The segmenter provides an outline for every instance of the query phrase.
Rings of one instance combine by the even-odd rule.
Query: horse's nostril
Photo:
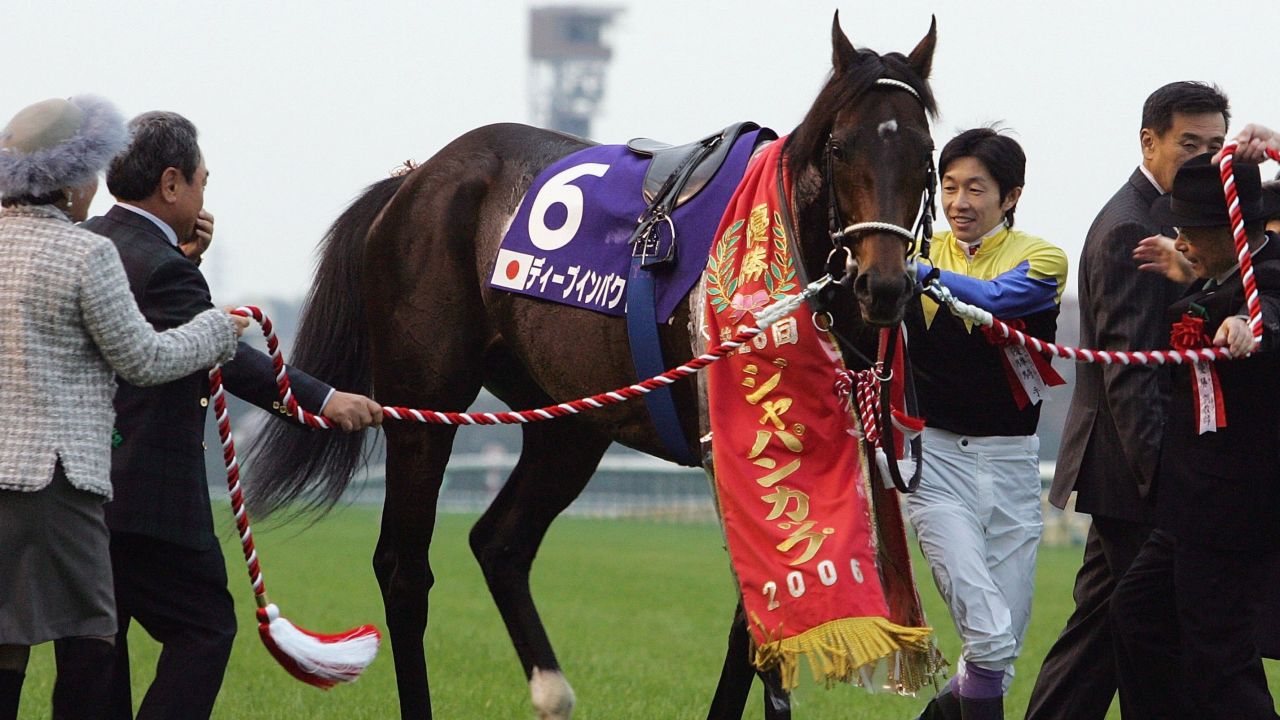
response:
[[[861,273],[855,278],[853,284],[853,289],[856,294],[861,297],[867,297],[870,293],[870,275],[867,273]]]

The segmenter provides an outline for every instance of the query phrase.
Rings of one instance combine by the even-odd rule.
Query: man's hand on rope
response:
[[[1190,264],[1182,253],[1176,250],[1174,238],[1158,234],[1140,240],[1133,252],[1133,259],[1138,262],[1140,270],[1159,274],[1178,284],[1189,284],[1195,277]]]
[[[362,395],[336,391],[322,409],[320,414],[341,429],[348,432],[365,429],[370,426],[380,426],[383,419],[382,407],[372,400]]]
[[[1267,159],[1267,150],[1274,152],[1280,152],[1280,133],[1258,124],[1249,124],[1233,139],[1238,145],[1234,155],[1234,161],[1254,163],[1260,163]],[[1220,150],[1213,158],[1214,163],[1220,162],[1222,154]]]
[[[1233,316],[1226,319],[1219,327],[1213,342],[1214,346],[1227,348],[1232,358],[1240,358],[1249,354],[1254,348],[1254,338],[1246,316]]]

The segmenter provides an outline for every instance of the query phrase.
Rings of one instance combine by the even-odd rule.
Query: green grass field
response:
[[[576,719],[703,719],[718,675],[734,599],[717,526],[563,518],[553,526],[533,571],[534,595],[578,700]],[[436,530],[432,556],[436,577],[427,642],[435,717],[446,719],[532,718],[524,676],[465,539],[473,517],[444,515]],[[383,627],[382,606],[369,561],[377,534],[378,510],[351,506],[310,527],[300,524],[255,529],[269,594],[290,620],[313,631],[336,632],[367,621]],[[322,692],[288,677],[261,646],[253,620],[252,597],[236,542],[227,531],[224,546],[242,626],[214,717],[223,720],[302,718],[309,720],[399,717],[391,657],[386,641],[377,659],[358,683]],[[1007,718],[1021,718],[1041,660],[1072,608],[1070,589],[1080,555],[1079,548],[1045,548],[1040,552],[1035,610],[1018,674],[1006,706]],[[927,699],[871,695],[850,686],[826,690],[807,682],[797,692],[794,703],[796,720],[912,719]],[[53,669],[49,645],[34,651],[20,717],[47,719]],[[929,617],[937,629],[939,646],[950,660],[959,652],[956,634],[919,558],[915,568]],[[131,642],[135,704],[149,682],[158,647],[139,630]],[[745,718],[761,717],[759,690],[755,690]],[[1280,690],[1280,667],[1268,664],[1273,691]]]

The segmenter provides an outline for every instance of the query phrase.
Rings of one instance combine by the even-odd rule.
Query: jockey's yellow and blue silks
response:
[[[917,262],[918,279],[923,279],[930,269],[936,267],[940,273],[939,279],[958,299],[986,310],[1001,319],[1017,318],[1050,309],[1060,304],[1067,273],[1067,257],[1061,249],[1039,238],[1019,231],[1006,228],[983,240],[976,254],[971,259],[966,249],[957,242],[951,232],[942,232],[935,237],[931,260]],[[931,325],[938,306],[934,300],[921,296],[926,322]]]
[[[923,295],[910,309],[907,316],[908,336],[923,416],[928,426],[970,436],[1017,436],[1034,434],[1038,421],[1040,404],[1020,408],[1007,377],[1002,348],[989,343],[980,330]],[[1055,337],[1057,315],[1067,272],[1067,257],[1061,249],[1040,238],[1016,230],[1001,229],[983,241],[972,258],[949,231],[936,235],[931,255],[932,267],[938,268],[941,282],[963,301],[984,308],[1003,320],[1020,320],[1028,334],[1051,342]],[[928,261],[917,260],[917,272],[922,279],[931,269]]]

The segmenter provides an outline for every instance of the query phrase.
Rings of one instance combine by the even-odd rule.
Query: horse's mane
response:
[[[859,49],[855,60],[839,74],[833,72],[803,120],[790,136],[784,150],[785,160],[790,168],[801,168],[808,164],[817,162],[830,134],[836,115],[840,110],[849,106],[870,89],[879,78],[887,78],[905,82],[918,93],[925,110],[931,118],[937,115],[936,103],[927,79],[919,76],[911,66],[906,56],[896,52],[881,55],[869,49]]]

